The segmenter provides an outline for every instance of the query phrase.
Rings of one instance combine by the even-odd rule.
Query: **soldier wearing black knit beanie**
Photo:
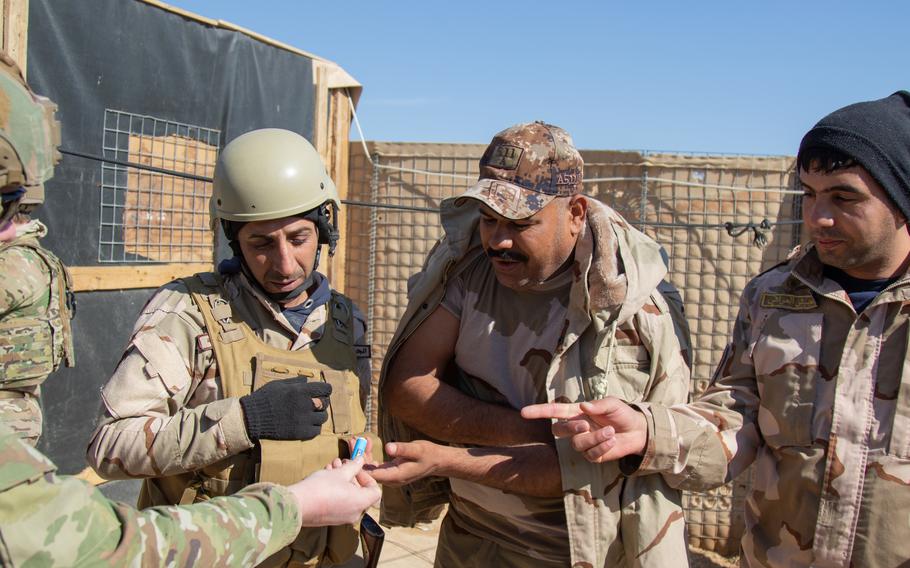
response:
[[[882,99],[852,104],[836,111],[823,118],[804,136],[799,149],[798,162],[801,170],[808,171],[810,167],[811,157],[830,151],[839,152],[861,166],[880,184],[903,214],[905,218],[910,219],[910,92],[902,90]]]
[[[836,281],[850,298],[858,314],[896,279],[906,273],[910,262],[910,156],[910,92],[899,91],[886,98],[849,105],[824,117],[803,137],[797,159],[801,185],[804,189],[803,216],[806,231],[823,268],[825,277]]]

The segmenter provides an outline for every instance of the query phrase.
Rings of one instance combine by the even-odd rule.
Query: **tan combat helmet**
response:
[[[8,192],[24,188],[25,193],[17,205],[39,205],[44,202],[44,182],[53,176],[55,166],[60,160],[60,154],[57,148],[60,143],[60,125],[55,117],[56,105],[48,99],[34,94],[28,86],[15,62],[4,53],[0,53],[0,188]],[[7,207],[7,212],[15,208]]]
[[[318,210],[314,219],[319,233],[319,243],[329,244],[329,255],[333,254],[338,239],[337,218],[340,201],[335,184],[329,176],[318,152],[303,136],[287,130],[268,128],[248,132],[232,140],[222,151],[216,164],[211,209],[213,219],[240,223],[284,218]]]

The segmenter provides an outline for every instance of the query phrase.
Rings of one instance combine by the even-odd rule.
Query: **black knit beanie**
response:
[[[899,91],[886,98],[853,104],[840,109],[823,118],[804,136],[800,145],[799,154],[813,148],[826,148],[836,150],[852,158],[867,171],[883,188],[906,218],[910,221],[910,92]]]

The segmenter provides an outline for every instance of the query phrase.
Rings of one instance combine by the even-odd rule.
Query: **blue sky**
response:
[[[849,2],[808,0],[735,2],[539,2],[535,1],[387,2],[272,0],[255,3],[248,0],[170,0],[171,4],[211,18],[226,20],[337,62],[365,86],[358,113],[368,140],[487,143],[495,132],[517,122],[542,119],[568,129],[581,149],[638,149],[758,154],[794,154],[803,133],[826,113],[853,102],[883,97],[899,89],[910,89],[909,39],[910,1]]]

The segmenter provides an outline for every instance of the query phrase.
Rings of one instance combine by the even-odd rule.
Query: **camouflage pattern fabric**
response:
[[[631,401],[651,401],[670,405],[686,401],[689,375],[666,303],[655,288],[666,272],[657,244],[627,224],[615,211],[600,203],[589,199],[587,224],[577,244],[565,318],[559,327],[558,347],[551,353],[543,354],[545,383],[540,397],[545,401],[575,402],[613,395]],[[677,566],[686,561],[684,522],[679,492],[672,489],[658,476],[626,478],[615,463],[593,465],[572,449],[569,439],[556,440],[564,491],[563,502],[571,566]],[[445,289],[442,281],[456,278],[482,254],[476,229],[478,217],[477,206],[455,199],[443,201],[441,215],[445,236],[429,255],[422,270],[409,281],[409,303],[385,359],[380,380],[380,438],[406,441],[423,436],[383,411],[382,388],[389,365],[402,341],[441,303]],[[381,517],[389,525],[410,525],[438,514],[438,505],[448,500],[448,481],[430,477],[403,488],[384,487]],[[515,553],[500,541],[483,538],[507,551],[500,561]],[[458,518],[460,529],[469,529],[462,516]],[[523,555],[529,567],[535,565],[533,558]],[[465,565],[476,565],[465,553]],[[528,543],[536,535],[520,535]]]
[[[442,306],[459,319],[459,332],[455,347],[455,363],[461,372],[459,385],[463,391],[480,400],[519,409],[527,405],[547,401],[546,382],[548,366],[561,339],[562,325],[566,317],[573,274],[568,271],[527,291],[517,292],[499,285],[490,262],[485,255],[477,255],[476,259],[456,276],[449,280]],[[453,478],[449,480],[451,490],[449,516],[458,515],[460,527],[523,557],[569,563],[569,539],[563,499],[533,497],[501,490],[470,481]]]
[[[741,562],[746,566],[905,566],[910,556],[910,419],[910,275],[904,275],[882,293],[858,316],[841,286],[823,276],[823,267],[812,247],[794,253],[789,261],[753,279],[744,290],[732,338],[708,390],[697,402],[678,406],[641,405],[649,421],[649,445],[637,473],[660,472],[673,486],[698,490],[717,486],[737,476],[754,461],[756,465],[752,489],[745,508],[746,528]]]
[[[22,440],[33,447],[37,446],[43,427],[43,416],[40,401],[40,387],[26,387],[19,392],[23,393],[21,398],[0,398],[0,423],[19,435]]]
[[[46,322],[55,315],[50,313],[51,290],[51,276],[49,266],[33,249],[16,244],[45,236],[47,232],[46,226],[34,220],[18,227],[14,240],[4,244],[0,253],[0,335],[0,390],[9,389],[11,382],[15,382],[15,390],[22,393],[22,398],[0,398],[0,421],[20,434],[34,447],[42,431],[42,416],[37,386],[54,370],[54,347],[51,328]]]
[[[87,461],[102,477],[110,479],[169,476],[194,471],[251,448],[253,444],[247,435],[239,399],[224,397],[212,348],[201,314],[183,284],[177,280],[162,287],[146,305],[136,323],[131,340],[122,359],[101,393],[103,403],[99,423],[88,446]],[[235,316],[248,324],[268,345],[291,350],[309,349],[321,337],[327,312],[324,304],[312,312],[298,335],[278,310],[278,306],[253,287],[242,273],[225,276],[225,289],[232,299],[231,304]],[[369,358],[358,358],[357,374],[360,379],[362,393],[368,392],[371,374]],[[355,343],[365,344],[365,319],[359,311],[354,309]]]
[[[235,496],[186,507],[160,507],[139,512],[130,507],[109,501],[93,486],[79,479],[55,475],[56,467],[43,455],[22,443],[16,435],[0,424],[0,566],[253,566],[293,540],[299,528],[299,512],[294,497],[284,487],[267,484],[252,485]]]
[[[556,197],[572,195],[581,192],[583,175],[583,160],[568,132],[561,128],[538,121],[533,123],[518,124],[496,134],[480,160],[480,178],[476,184],[461,195],[459,199],[469,198],[481,201],[499,214],[510,219],[523,219],[531,216],[544,207]]]

